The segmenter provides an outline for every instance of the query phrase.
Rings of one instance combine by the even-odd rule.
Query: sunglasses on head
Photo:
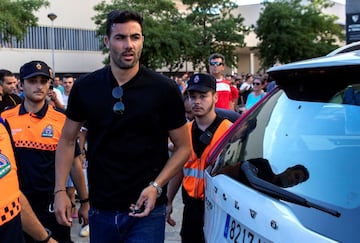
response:
[[[210,66],[220,66],[224,64],[221,62],[210,62]]]
[[[122,103],[123,90],[121,86],[116,86],[112,91],[112,96],[116,99],[120,99],[119,101],[114,104],[113,109],[114,113],[117,114],[122,115],[124,113],[125,107],[123,101]]]

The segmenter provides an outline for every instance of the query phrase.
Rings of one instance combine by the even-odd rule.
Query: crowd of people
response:
[[[165,223],[176,224],[171,217],[173,198],[181,185],[184,205],[181,234],[182,242],[204,242],[203,228],[204,200],[204,174],[207,155],[216,142],[239,117],[265,95],[267,82],[265,77],[250,75],[224,75],[226,59],[222,54],[216,53],[209,56],[209,73],[186,74],[174,80],[153,71],[140,64],[140,58],[144,42],[142,17],[138,13],[130,11],[111,11],[107,16],[104,44],[109,50],[110,64],[75,80],[72,75],[54,76],[52,69],[43,61],[30,61],[21,66],[18,79],[9,70],[0,70],[0,162],[1,218],[7,219],[0,222],[0,242],[71,242],[70,229],[74,218],[78,218],[84,227],[80,235],[90,236],[90,242],[164,242]],[[30,229],[28,222],[33,222],[37,227]],[[9,204],[12,212],[8,218]],[[76,195],[80,206],[76,207]]]
[[[215,105],[216,108],[229,110],[237,112],[241,114],[247,110],[248,110],[271,90],[275,87],[275,81],[269,82],[267,75],[261,74],[242,73],[240,74],[235,73],[231,74],[225,73],[225,58],[222,54],[214,53],[209,58],[209,71],[212,76],[215,77],[217,90],[218,100]],[[188,72],[179,76],[173,77],[182,93],[186,96],[186,89],[189,78]]]

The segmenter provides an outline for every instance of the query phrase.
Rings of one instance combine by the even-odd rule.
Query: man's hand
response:
[[[89,204],[89,202],[84,202],[86,203],[82,203],[78,211],[79,221],[79,223],[83,225],[87,225],[89,223],[88,220]]]
[[[129,216],[137,217],[141,218],[142,217],[148,216],[153,208],[155,207],[155,203],[157,198],[157,192],[156,188],[152,186],[149,186],[144,189],[140,195],[139,199],[137,200],[136,204],[131,204],[130,207],[131,213],[130,211]],[[143,208],[144,210],[141,209]]]
[[[72,226],[72,215],[71,213],[72,209],[72,205],[70,199],[67,194],[65,189],[64,191],[60,191],[55,193],[54,198],[54,210],[57,222],[62,225],[70,227]]]
[[[166,218],[167,222],[169,225],[174,227],[176,224],[176,222],[171,216],[173,210],[172,203],[168,202],[166,209]]]

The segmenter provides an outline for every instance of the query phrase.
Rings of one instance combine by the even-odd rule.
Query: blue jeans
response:
[[[101,210],[91,207],[89,211],[90,239],[90,243],[164,243],[166,206],[164,205],[159,205],[154,208],[147,217],[139,218],[128,216],[128,212],[124,211],[109,211]]]

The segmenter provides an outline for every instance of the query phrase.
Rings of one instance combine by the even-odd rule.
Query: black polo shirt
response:
[[[80,122],[86,121],[88,132],[88,175],[90,200],[92,205],[101,209],[128,210],[130,204],[135,203],[143,189],[148,186],[149,182],[155,179],[163,168],[168,158],[168,131],[178,128],[186,123],[184,106],[179,88],[174,81],[142,66],[135,77],[122,86],[123,92],[122,101],[125,107],[125,112],[121,115],[113,113],[113,105],[120,100],[112,97],[112,88],[119,86],[108,65],[104,68],[79,78],[75,83],[70,94],[68,105],[66,112],[69,119]],[[166,203],[166,190],[165,186],[162,196],[158,199],[156,203]]]

